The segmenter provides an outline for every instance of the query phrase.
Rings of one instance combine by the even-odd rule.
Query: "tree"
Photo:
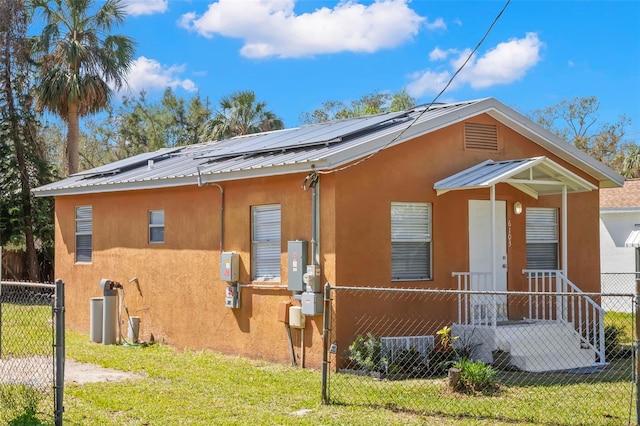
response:
[[[224,97],[219,101],[220,109],[215,115],[211,124],[211,134],[215,140],[219,140],[236,136],[275,130],[283,129],[284,125],[283,121],[267,108],[266,102],[257,102],[254,91],[240,91]]]
[[[622,168],[621,173],[626,179],[636,178],[640,178],[640,146],[636,145],[631,145],[627,151],[622,163]]]
[[[394,112],[407,110],[413,108],[416,104],[416,100],[407,94],[404,89],[392,95],[385,93],[375,92],[363,95],[360,99],[353,101],[348,105],[341,101],[330,100],[322,103],[322,107],[310,112],[305,112],[300,115],[300,121],[305,124],[311,124],[344,119],[389,112]]]
[[[33,98],[30,89],[32,70],[30,58],[30,44],[27,34],[27,27],[31,16],[21,0],[1,0],[0,5],[0,150],[2,157],[0,164],[0,244],[12,243],[25,248],[27,278],[32,281],[37,281],[41,278],[36,243],[37,238],[43,251],[47,251],[52,256],[53,227],[52,200],[35,200],[31,193],[31,188],[51,182],[51,172],[46,162],[44,145],[39,137],[39,122],[35,114]]]
[[[79,118],[103,110],[109,103],[112,92],[110,85],[117,90],[123,87],[134,53],[134,42],[127,36],[110,34],[112,28],[122,23],[125,18],[124,4],[119,0],[107,0],[94,12],[96,5],[92,0],[34,0],[35,9],[41,12],[45,19],[45,25],[35,44],[36,56],[40,70],[37,85],[37,90],[40,106],[60,116],[68,124],[67,143],[68,173],[72,174],[78,172],[79,158]]]
[[[566,140],[598,160],[618,171],[622,170],[625,153],[630,147],[630,143],[624,143],[625,128],[630,122],[629,118],[622,116],[614,124],[598,122],[598,112],[600,105],[597,96],[581,98],[577,97],[570,100],[564,100],[557,104],[543,109],[534,111],[533,116],[534,121]]]

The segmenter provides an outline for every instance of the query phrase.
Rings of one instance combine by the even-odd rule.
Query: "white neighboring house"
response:
[[[625,180],[623,188],[609,188],[600,190],[600,240],[602,285],[601,292],[606,293],[635,293],[635,280],[636,264],[634,247],[626,247],[625,243],[640,222],[640,179]],[[607,310],[631,312],[631,302],[628,298],[603,297],[602,307]]]

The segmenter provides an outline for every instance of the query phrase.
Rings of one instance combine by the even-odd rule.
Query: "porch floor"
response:
[[[500,322],[497,327],[473,325],[454,324],[451,331],[452,336],[459,336],[454,344],[461,348],[472,348],[471,355],[473,359],[480,360],[487,363],[493,363],[493,356],[492,352],[499,349],[510,353],[510,366],[523,371],[538,372],[568,370],[593,366],[595,362],[596,356],[593,349],[583,347],[580,338],[569,323],[554,321],[535,321],[526,320]]]

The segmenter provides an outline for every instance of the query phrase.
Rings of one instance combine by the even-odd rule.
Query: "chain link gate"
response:
[[[49,424],[62,425],[64,379],[64,283],[60,279],[54,284],[18,282],[0,282],[0,424]]]
[[[582,425],[587,424],[636,424],[636,396],[634,378],[635,294],[625,293],[587,295],[598,303],[605,299],[609,309],[603,316],[601,335],[587,336],[593,329],[598,330],[596,318],[585,309],[578,309],[580,296],[558,293],[559,302],[551,300],[548,293],[520,292],[507,293],[387,288],[333,287],[327,284],[325,288],[324,348],[322,386],[322,399],[325,404],[382,407],[415,414],[447,418],[478,419],[500,422]],[[567,321],[541,320],[505,320],[492,324],[476,324],[460,315],[471,300],[506,296],[510,318],[526,317],[533,305],[540,311],[559,312],[560,306],[568,312]],[[482,385],[490,365],[492,387],[466,387],[464,391],[452,386],[451,367],[459,367],[462,358],[479,361],[472,364],[463,380]],[[605,353],[598,355],[601,340]]]

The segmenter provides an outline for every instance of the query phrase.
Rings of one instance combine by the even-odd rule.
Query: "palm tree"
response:
[[[67,147],[68,173],[72,174],[78,172],[79,152],[79,117],[98,112],[107,106],[113,91],[123,87],[134,53],[134,42],[127,36],[110,34],[112,28],[122,23],[126,15],[121,0],[107,0],[99,7],[91,0],[35,0],[35,9],[42,12],[45,22],[42,32],[36,39],[34,44],[36,56],[40,70],[37,86],[38,101],[40,106],[60,116],[68,124]]]
[[[254,91],[240,91],[224,97],[220,101],[220,109],[215,116],[212,122],[212,135],[214,139],[219,140],[236,136],[275,130],[284,129],[284,122],[272,112],[266,109],[266,102],[256,102],[256,97]]]

